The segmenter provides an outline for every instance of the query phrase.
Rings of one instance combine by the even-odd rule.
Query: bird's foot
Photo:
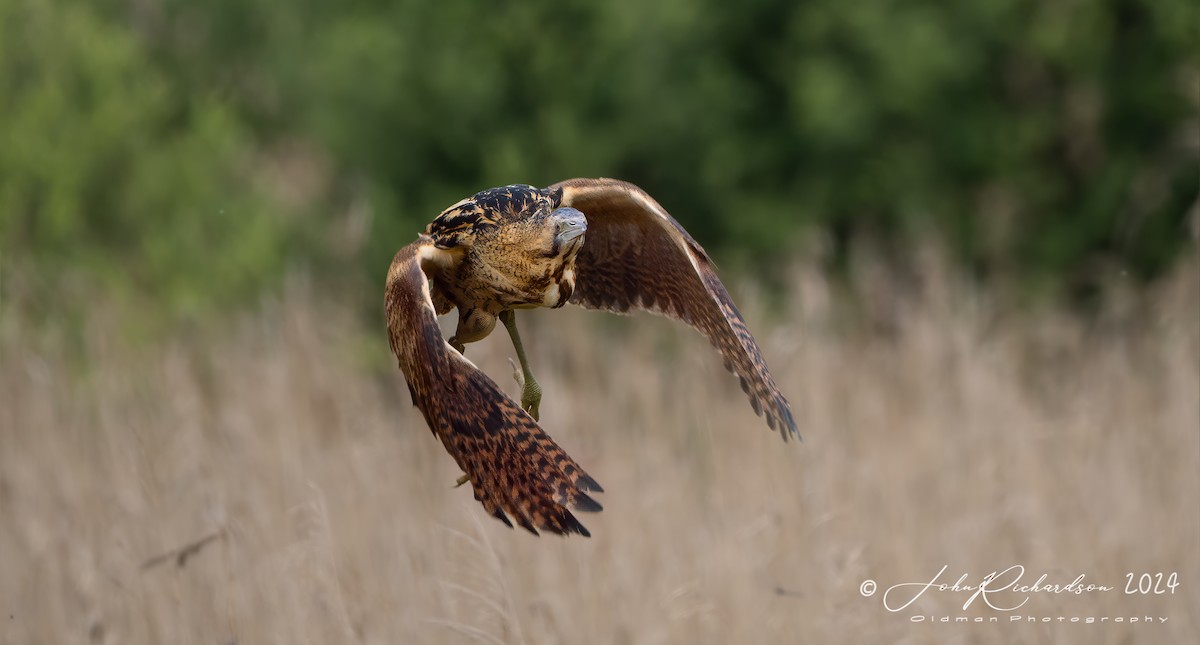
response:
[[[510,357],[509,361],[513,368],[513,377],[522,391],[521,404],[522,408],[526,410],[535,421],[539,421],[539,408],[542,395],[541,387],[531,374],[525,374]]]
[[[463,485],[469,482],[471,478],[466,474],[461,475],[456,481],[455,488],[461,487]]]
[[[526,385],[523,389],[521,405],[530,415],[535,421],[539,421],[539,408],[542,395],[541,389],[536,381],[527,381]]]
[[[529,396],[528,389],[525,394],[521,394],[521,406],[532,416],[534,421],[539,421],[538,406],[541,405],[541,390],[539,389],[534,396]]]

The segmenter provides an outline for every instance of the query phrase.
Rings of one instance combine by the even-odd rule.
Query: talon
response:
[[[540,386],[536,381],[527,381],[523,388],[521,405],[530,415],[535,421],[539,421],[539,409],[542,393]]]
[[[470,478],[468,474],[464,474],[458,478],[454,487],[457,488],[469,482]]]

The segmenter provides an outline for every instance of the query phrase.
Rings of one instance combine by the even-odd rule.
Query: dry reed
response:
[[[792,307],[771,324],[751,292],[737,294],[783,390],[790,395],[805,442],[785,445],[758,420],[703,339],[656,317],[596,320],[601,314],[570,310],[537,312],[521,317],[537,372],[547,390],[542,425],[605,486],[603,513],[580,517],[596,537],[564,539],[509,530],[485,514],[466,488],[451,487],[459,472],[409,402],[399,371],[367,357],[388,352],[380,329],[362,327],[313,296],[287,295],[219,340],[179,337],[152,355],[126,351],[95,324],[84,344],[90,368],[81,371],[57,353],[33,350],[13,324],[3,333],[0,379],[0,643],[523,643],[942,642],[947,643],[1196,642],[1199,631],[1200,337],[1195,264],[1150,294],[1136,294],[1137,310],[1089,326],[1053,312],[1006,316],[944,279],[887,312],[889,334],[839,330],[837,307],[816,274],[797,270]],[[885,610],[881,592],[894,583],[927,580],[947,564],[946,583],[967,572],[973,579],[1015,563],[1063,585],[1080,573],[1114,592],[1036,595],[1018,612],[1000,612],[976,602],[964,611],[967,594],[929,592],[903,612]],[[507,337],[499,334],[468,349],[471,357],[513,394]],[[1125,573],[1175,571],[1182,585],[1173,595],[1125,595]],[[1070,623],[1088,617],[1168,617],[1167,623]],[[941,616],[1000,617],[1000,624],[939,624]],[[863,598],[860,583],[878,580],[879,594]],[[1013,614],[1052,622],[1008,622]]]

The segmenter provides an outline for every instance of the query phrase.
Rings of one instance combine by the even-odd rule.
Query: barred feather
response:
[[[487,376],[442,340],[424,268],[438,251],[429,238],[424,237],[397,252],[388,274],[385,301],[390,346],[409,385],[415,406],[419,408],[433,432],[469,478],[476,497],[489,512],[511,526],[510,518],[536,535],[538,528],[559,534],[574,533],[590,535],[570,511],[597,512],[602,507],[584,491],[602,492],[602,488],[513,401]]]
[[[765,415],[768,426],[779,431],[784,440],[799,435],[790,405],[778,389],[754,338],[719,278],[707,253],[666,210],[640,188],[626,182],[609,179],[570,179],[547,188],[561,206],[569,206],[584,212],[588,222],[587,239],[576,261],[577,283],[571,302],[589,308],[625,313],[633,309],[644,309],[683,321],[704,334],[723,356],[725,367],[737,376],[757,415]]]

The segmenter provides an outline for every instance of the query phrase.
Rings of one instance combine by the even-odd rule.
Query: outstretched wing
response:
[[[584,244],[577,257],[575,290],[570,301],[586,307],[624,313],[633,308],[646,309],[684,321],[703,333],[722,354],[727,369],[736,374],[756,413],[766,416],[767,423],[787,440],[790,433],[799,436],[789,403],[778,390],[756,343],[719,278],[706,252],[668,212],[646,193],[631,183],[610,179],[571,179],[548,187],[550,195],[560,194],[560,205],[576,208],[585,214],[588,224]]]
[[[389,342],[407,382],[414,404],[420,409],[431,429],[469,478],[476,497],[490,513],[511,527],[510,517],[536,535],[539,528],[559,534],[574,533],[590,536],[568,509],[591,512],[602,510],[584,491],[602,491],[601,487],[487,376],[445,342],[438,327],[427,274],[439,263],[451,261],[447,251],[437,248],[427,235],[398,251],[388,272],[385,300]]]

